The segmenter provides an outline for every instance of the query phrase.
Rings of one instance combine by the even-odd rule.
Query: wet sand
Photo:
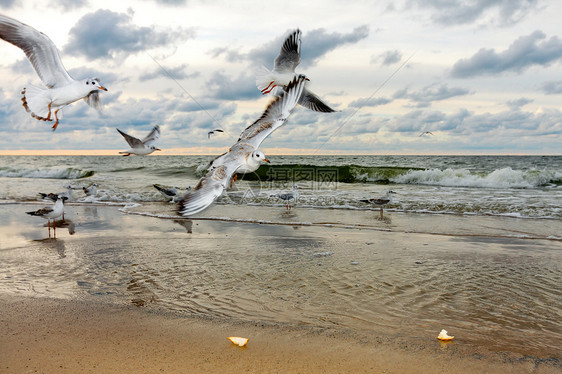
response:
[[[284,329],[248,324],[234,324],[224,321],[209,321],[148,312],[131,306],[125,307],[88,302],[12,297],[1,297],[0,302],[1,328],[0,341],[0,371],[4,373],[145,373],[152,372],[187,373],[390,373],[560,373],[561,368],[547,363],[536,366],[536,362],[521,357],[519,362],[503,362],[501,357],[481,359],[477,353],[472,357],[459,353],[449,345],[436,343],[433,349],[420,349],[389,343],[361,343],[340,334],[331,335],[312,331]],[[241,349],[225,339],[231,335],[251,337],[247,347]]]
[[[277,252],[287,236],[295,240],[282,255],[283,261],[301,263],[308,259],[299,255],[306,249],[319,254],[328,244],[333,251],[344,245],[354,249],[341,255],[354,278],[360,265],[349,265],[350,259],[366,264],[365,252],[373,255],[366,237],[385,245],[393,261],[403,261],[395,253],[411,258],[407,248],[428,241],[434,250],[453,253],[462,242],[445,235],[409,235],[395,225],[397,221],[420,219],[394,216],[395,226],[383,222],[372,230],[350,228],[300,227],[203,221],[185,222],[122,214],[116,207],[70,206],[66,213],[76,226],[74,235],[65,227],[58,227],[56,240],[48,239],[44,222],[21,213],[34,208],[33,204],[0,205],[0,262],[5,267],[0,273],[0,373],[88,373],[168,372],[221,373],[242,372],[265,373],[562,373],[561,359],[555,346],[536,347],[527,351],[518,342],[513,350],[499,350],[485,343],[486,339],[470,340],[452,331],[456,341],[446,344],[435,340],[442,322],[428,321],[416,330],[403,329],[398,333],[375,325],[370,331],[334,324],[292,323],[280,307],[288,303],[268,304],[275,300],[266,287],[255,290],[264,293],[247,296],[269,307],[261,317],[252,318],[254,300],[241,300],[243,307],[225,306],[216,314],[215,288],[236,296],[244,293],[244,286],[228,288],[224,285],[235,282],[235,275],[226,271],[235,258],[253,250],[243,260],[251,266],[253,256],[257,264],[276,260],[267,245],[275,242]],[[172,302],[163,303],[164,270],[174,274],[185,271],[174,258],[168,258],[164,269],[153,267],[144,271],[155,275],[151,278],[138,278],[143,266],[147,267],[171,251],[188,245],[184,250],[198,253],[186,260],[201,259],[194,269],[219,266],[218,275],[207,270],[200,282],[209,288],[191,296],[199,301],[197,313],[179,313]],[[559,264],[559,256],[550,254],[552,247],[560,248],[559,241],[540,241],[526,261],[544,258]],[[505,246],[502,240],[478,241],[468,243],[472,252],[480,255],[488,251],[499,258],[498,246]],[[246,348],[236,347],[225,338],[232,335],[251,338]],[[263,253],[246,245],[248,235],[256,235],[253,240],[266,248]],[[324,268],[340,266],[333,257],[322,258]],[[520,243],[509,240],[507,244],[516,259]],[[542,323],[557,329],[561,323],[545,318]],[[318,259],[311,254],[313,262],[305,263],[319,269]],[[310,304],[304,303],[290,312],[294,315]],[[265,277],[268,273],[256,267],[252,270]],[[130,259],[117,259],[140,254],[148,256]],[[87,276],[98,272],[104,276],[96,279]],[[388,261],[379,248],[379,261]],[[373,326],[371,322],[359,321],[359,326]],[[118,277],[121,270],[126,269],[124,280]],[[430,251],[423,247],[429,258],[423,261],[431,262]],[[459,260],[462,255],[457,252],[451,255]],[[24,263],[38,263],[27,269]],[[531,337],[537,331],[523,331]],[[104,251],[100,259],[93,255]],[[400,300],[399,288],[394,300]],[[296,271],[285,274],[297,277]],[[340,292],[357,292],[350,288]],[[511,347],[508,341],[500,347]],[[555,309],[560,301],[553,300]],[[240,277],[252,277],[248,272]],[[326,235],[334,237],[326,242]]]

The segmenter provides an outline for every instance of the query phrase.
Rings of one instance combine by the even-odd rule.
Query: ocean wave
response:
[[[391,182],[399,184],[414,184],[453,187],[466,187],[503,188],[532,188],[543,187],[551,185],[560,185],[562,180],[562,173],[551,171],[541,171],[533,170],[529,171],[515,170],[509,167],[505,167],[486,174],[473,173],[466,169],[453,169],[449,168],[444,170],[437,169],[417,170],[412,170],[404,174],[391,178]]]
[[[400,167],[370,167],[352,164],[348,165],[327,165],[321,166],[310,164],[280,164],[278,165],[267,165],[261,167],[253,173],[243,175],[243,179],[251,181],[290,181],[294,182],[303,181],[312,181],[326,183],[367,183],[386,184],[390,183],[391,179],[407,173],[413,170],[423,170],[418,168]]]
[[[281,164],[263,166],[253,173],[242,175],[241,179],[249,181],[274,182],[286,182],[313,181],[327,184],[332,183],[362,183],[385,184],[413,184],[455,187],[517,188],[532,188],[562,185],[562,173],[551,170],[515,170],[509,167],[497,169],[489,173],[478,173],[465,169],[448,168],[443,170],[438,168],[426,169],[413,167],[377,166],[370,167],[351,164],[342,166],[331,165],[321,166],[309,164]]]
[[[50,179],[76,179],[87,178],[92,176],[96,173],[91,170],[84,170],[73,168],[52,168],[38,169],[40,168],[32,169],[20,168],[0,167],[0,177],[15,178],[27,178]]]

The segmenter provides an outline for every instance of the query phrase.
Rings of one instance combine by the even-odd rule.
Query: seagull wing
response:
[[[202,178],[194,189],[183,197],[179,204],[179,214],[186,216],[195,214],[205,209],[215,201],[221,195],[237,169],[244,163],[231,157],[229,157],[228,161],[217,167],[212,169]]]
[[[142,144],[149,146],[151,146],[155,141],[159,139],[160,135],[160,129],[159,125],[156,125],[146,137],[142,140]]]
[[[301,75],[289,83],[286,90],[278,97],[273,100],[268,106],[260,118],[242,132],[237,142],[245,142],[251,144],[256,150],[264,139],[279,127],[283,125],[292,111],[303,92],[306,77]]]
[[[298,103],[303,106],[314,111],[327,113],[332,112],[336,111],[330,107],[326,104],[317,96],[311,92],[305,89]]]
[[[58,51],[53,43],[48,36],[29,26],[7,16],[0,15],[0,38],[22,49],[30,61],[43,83],[49,88],[60,86],[67,84],[73,80],[64,67],[60,58]]]
[[[125,139],[131,148],[143,148],[144,146],[143,142],[139,141],[141,140],[137,138],[129,135],[125,133],[118,129],[117,130]]]
[[[279,54],[274,62],[274,71],[281,72],[281,73],[294,72],[296,67],[300,62],[301,33],[301,32],[298,28],[288,36],[284,42],[282,46]]]
[[[53,212],[53,208],[49,207],[45,207],[36,211],[28,212],[26,212],[27,214],[37,216],[43,216]]]

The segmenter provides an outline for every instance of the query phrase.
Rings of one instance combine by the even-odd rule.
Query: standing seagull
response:
[[[140,155],[146,155],[150,154],[155,151],[160,151],[162,150],[152,145],[155,141],[159,139],[160,135],[160,128],[157,124],[146,137],[142,141],[135,137],[129,135],[123,132],[118,129],[117,130],[125,139],[129,145],[130,149],[123,152],[119,152],[119,154],[123,154],[123,156],[130,156],[131,154]]]
[[[287,210],[291,210],[290,200],[294,200],[296,202],[298,199],[299,194],[297,190],[302,188],[297,185],[293,185],[292,191],[288,192],[275,194],[270,196],[275,197],[285,201],[287,205],[286,206]]]
[[[392,194],[396,194],[396,192],[390,190],[386,193],[385,197],[379,198],[375,198],[360,200],[362,202],[366,203],[370,203],[376,206],[380,207],[380,217],[382,220],[383,216],[383,207],[392,202]]]
[[[299,75],[294,71],[300,61],[301,37],[301,32],[298,28],[287,37],[282,46],[279,54],[274,61],[274,68],[270,72],[266,67],[262,66],[256,77],[256,85],[264,95],[272,92],[277,87],[285,89],[288,84]],[[323,112],[336,112],[330,107],[314,94],[305,88],[302,95],[299,99],[298,103],[303,106],[314,111]],[[276,90],[277,93],[283,90]]]
[[[173,202],[177,203],[178,202],[191,190],[191,186],[188,186],[185,191],[180,193],[180,191],[178,187],[170,187],[170,188],[163,186],[159,184],[153,184],[153,185],[169,202]]]
[[[51,237],[50,232],[50,220],[53,219],[53,226],[54,236],[56,239],[56,219],[64,213],[64,200],[67,200],[66,196],[59,196],[54,206],[50,207],[45,207],[40,209],[36,211],[26,212],[28,214],[34,216],[38,216],[48,220],[49,239]]]
[[[82,187],[83,191],[86,195],[87,196],[96,196],[97,192],[97,185],[98,184],[94,183],[87,187]]]
[[[76,80],[69,75],[63,65],[55,45],[46,35],[29,26],[9,17],[0,15],[0,38],[22,49],[47,89],[31,86],[22,90],[22,103],[27,112],[34,118],[45,121],[52,121],[53,114],[55,122],[51,129],[56,130],[59,123],[59,116],[62,117],[61,109],[65,106],[84,98],[88,105],[100,110],[101,106],[99,95],[99,90],[108,91],[100,83],[99,78],[89,78],[81,80]]]
[[[39,193],[39,194],[43,199],[47,199],[51,200],[55,203],[59,198],[60,197],[65,197],[65,200],[72,201],[73,199],[73,190],[72,186],[68,185],[67,187],[67,191],[61,193],[55,194],[57,193]],[[64,216],[64,211],[62,214],[62,219],[63,223],[65,221]]]
[[[268,106],[260,118],[242,132],[238,140],[227,152],[213,160],[210,164],[207,173],[199,182],[196,187],[179,202],[179,213],[185,216],[195,214],[205,209],[217,199],[227,187],[235,173],[249,173],[258,169],[262,161],[269,162],[262,151],[258,149],[263,140],[274,131],[285,123],[296,104],[304,89],[305,77],[300,76],[289,83],[286,90],[280,96],[275,98]]]

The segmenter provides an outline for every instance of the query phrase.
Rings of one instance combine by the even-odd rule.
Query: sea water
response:
[[[285,203],[272,196],[291,189],[294,184],[301,186],[297,205],[301,208],[322,208],[356,210],[374,209],[371,205],[361,202],[365,199],[381,197],[389,190],[396,192],[393,203],[387,207],[392,211],[416,213],[492,215],[539,219],[562,219],[562,156],[320,156],[271,156],[271,165],[264,165],[254,173],[241,175],[238,182],[218,199],[217,204],[281,206]],[[98,195],[88,200],[100,203],[137,203],[163,201],[163,197],[152,185],[157,184],[177,187],[181,190],[196,185],[213,156],[160,156],[138,157],[102,156],[0,156],[0,200],[35,201],[39,192],[63,192],[68,185],[76,189],[75,201],[87,200],[81,189],[93,183],[98,185]]]

